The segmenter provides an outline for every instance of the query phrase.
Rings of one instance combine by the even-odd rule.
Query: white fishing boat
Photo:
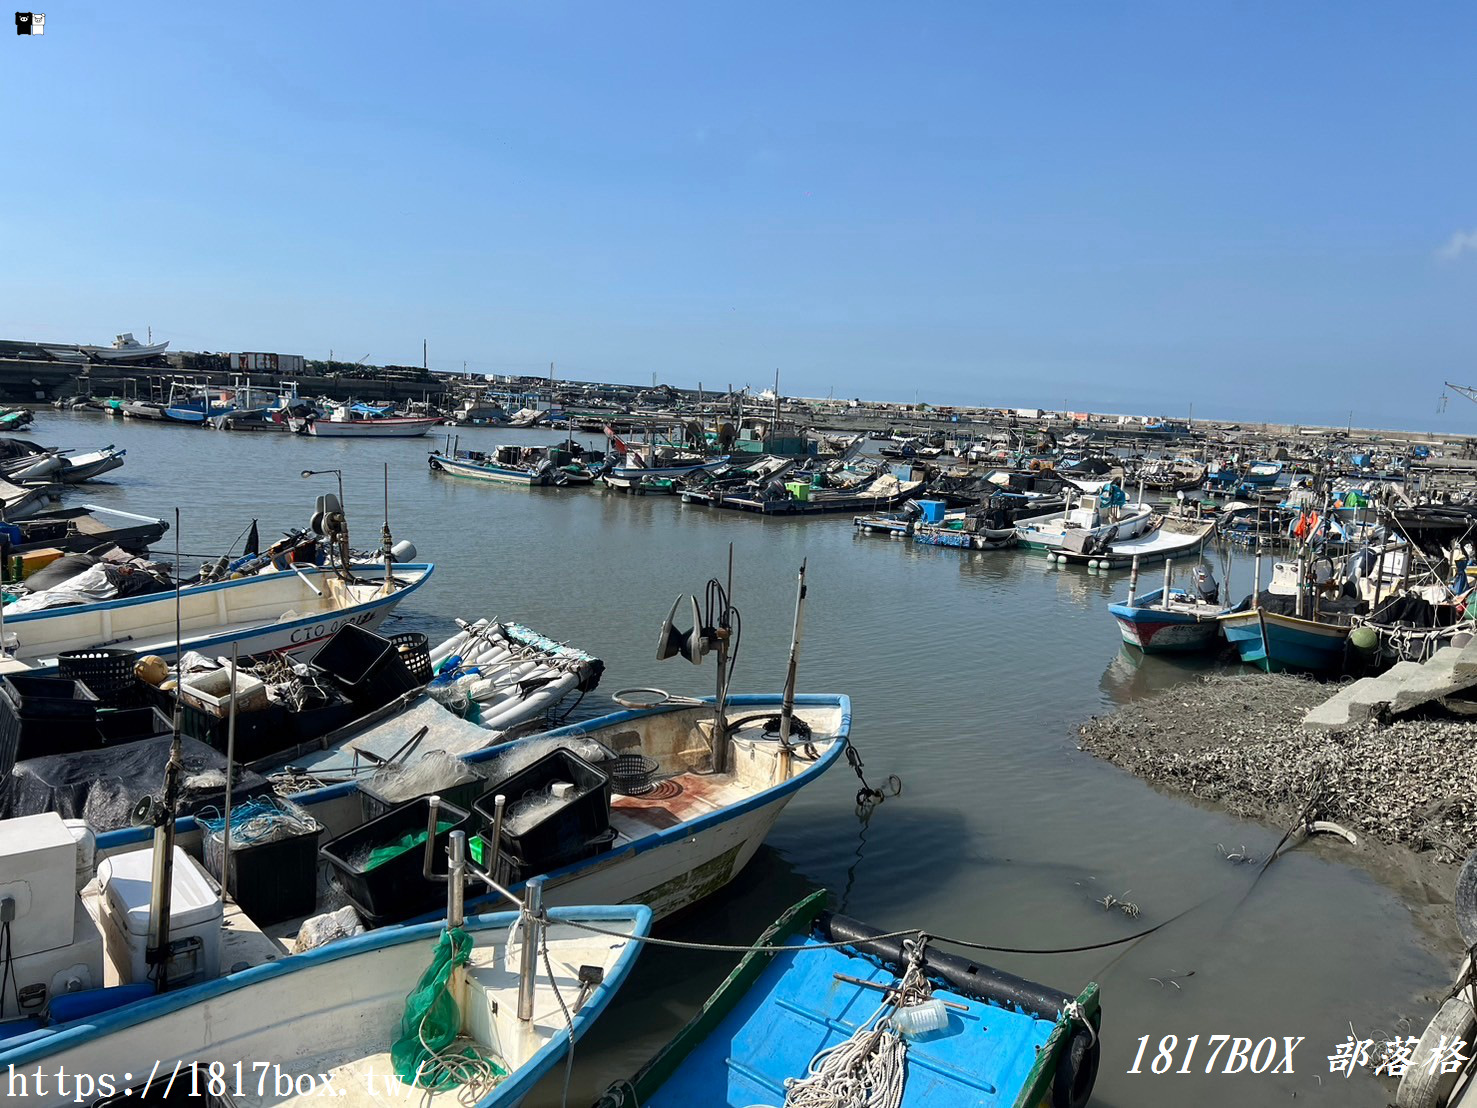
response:
[[[524,913],[508,911],[470,917],[449,932],[442,922],[379,930],[31,1032],[0,1045],[0,1070],[12,1074],[27,1066],[33,1075],[9,1084],[7,1102],[45,1108],[76,1105],[79,1085],[37,1080],[35,1070],[88,1075],[92,1095],[112,1094],[98,1084],[106,1080],[119,1097],[167,1096],[166,1085],[182,1100],[192,1081],[202,1104],[212,1075],[238,1108],[317,1104],[327,1098],[344,1108],[414,1103],[430,1108],[510,1108],[522,1102],[537,1081],[555,1068],[603,1010],[629,973],[652,919],[646,907],[626,906],[555,909],[535,928]],[[461,1077],[439,1090],[412,1084],[418,1065],[434,1065],[440,1050],[449,1052],[440,1061]],[[411,994],[422,984],[429,992],[419,1000]],[[426,981],[434,968],[446,976]]]
[[[1140,559],[1145,567],[1160,565],[1166,560],[1198,555],[1215,531],[1215,523],[1169,518],[1155,519],[1149,528],[1132,538],[1108,541],[1108,533],[1104,532],[1099,542],[1087,544],[1080,549],[1054,548],[1049,552],[1058,562],[1087,565],[1092,568],[1110,569],[1131,567],[1135,559]]]
[[[442,422],[439,417],[406,416],[375,414],[358,406],[345,404],[335,409],[328,419],[322,419],[313,414],[299,417],[289,417],[289,428],[297,433],[317,437],[369,438],[423,436]]]
[[[107,347],[86,345],[46,347],[48,353],[59,360],[74,361],[96,360],[114,362],[140,361],[161,355],[169,348],[169,342],[154,344],[139,344],[131,333],[124,333],[116,336],[112,345]]]
[[[422,586],[435,569],[433,564],[396,564],[388,587],[381,568],[363,568],[365,576],[348,580],[326,567],[294,565],[241,578],[181,588],[178,609],[181,648],[214,656],[238,643],[241,655],[298,651],[322,641],[349,622],[373,630],[406,598]],[[43,674],[55,671],[60,652],[99,646],[122,645],[141,654],[155,654],[170,660],[176,654],[176,594],[173,590],[25,612],[25,603],[6,605],[4,627],[9,657],[5,664]]]
[[[1073,506],[1044,514],[1017,519],[1015,523],[1021,547],[1051,550],[1062,547],[1079,550],[1101,541],[1111,533],[1111,541],[1119,541],[1134,537],[1148,529],[1154,516],[1150,505],[1129,503],[1116,485],[1108,484],[1098,493],[1082,495]]]

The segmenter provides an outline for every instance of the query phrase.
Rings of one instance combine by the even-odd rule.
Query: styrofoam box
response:
[[[147,955],[153,850],[146,848],[110,856],[97,866],[104,901],[103,924],[107,953],[125,985],[150,981]],[[199,948],[177,952],[169,962],[168,979],[170,986],[213,979],[219,975],[222,941],[223,905],[220,890],[199,864],[176,845],[173,856],[169,939],[172,947],[184,939],[199,938]]]
[[[201,674],[187,675],[182,681],[181,696],[197,708],[222,718],[228,715],[232,683],[230,669],[224,668]],[[238,713],[265,709],[268,705],[267,687],[264,682],[250,674],[238,671],[235,678]]]
[[[70,945],[15,958],[12,965],[24,1014],[33,1015],[43,1012],[54,996],[102,987],[105,983],[103,960],[103,938],[97,923],[80,898],[74,895],[74,937]],[[39,985],[44,992],[33,989]]]
[[[73,939],[77,844],[61,817],[53,812],[0,821],[0,898],[11,897],[16,900],[16,915],[11,927],[11,954],[17,957],[68,946]]]
[[[96,835],[83,819],[65,819],[64,822],[77,845],[76,875],[76,887],[79,892],[95,877],[96,865],[95,853]]]

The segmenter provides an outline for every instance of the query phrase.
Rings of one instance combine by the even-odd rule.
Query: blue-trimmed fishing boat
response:
[[[1203,651],[1215,648],[1221,642],[1221,626],[1217,619],[1227,609],[1219,603],[1205,601],[1195,594],[1182,589],[1170,589],[1168,604],[1164,603],[1165,590],[1161,588],[1140,596],[1130,597],[1127,602],[1109,604],[1109,611],[1115,620],[1125,643],[1147,653]]]
[[[258,1106],[327,1101],[348,1108],[404,1103],[436,1108],[512,1108],[524,1099],[538,1080],[559,1065],[625,981],[652,920],[650,910],[638,905],[551,910],[534,971],[532,1018],[519,1019],[518,935],[513,911],[472,917],[449,932],[443,922],[375,931],[111,1009],[66,1020],[68,1001],[92,1000],[85,994],[56,998],[51,1025],[0,1042],[0,1072],[31,1071],[9,1082],[7,1103],[56,1108],[83,1102],[80,1080],[40,1082],[35,1069],[84,1075],[92,1086],[86,1096],[117,1097],[117,1102],[218,1101],[205,1095],[214,1075],[235,1104]],[[436,1089],[406,1082],[440,1050],[454,1076]]]
[[[633,1077],[610,1087],[596,1108],[743,1108],[784,1103],[787,1085],[814,1072],[820,1055],[870,1028],[880,1033],[881,1049],[895,1058],[903,1031],[901,1108],[1080,1108],[1090,1100],[1099,1061],[1099,986],[1091,983],[1076,997],[926,946],[920,953],[866,925],[824,910],[826,894],[820,891],[791,909],[759,939],[758,949],[747,954],[689,1024]]]
[[[1218,621],[1228,642],[1237,649],[1242,662],[1270,672],[1298,670],[1320,673],[1337,673],[1344,668],[1346,641],[1351,629],[1347,623],[1339,624],[1311,620],[1267,610],[1260,606],[1219,615]]]
[[[1249,466],[1243,478],[1243,484],[1260,487],[1275,485],[1282,474],[1284,469],[1284,463],[1276,461],[1255,461]]]
[[[490,452],[457,450],[448,452],[434,451],[427,457],[430,470],[452,476],[482,481],[531,487],[549,486],[556,483],[557,470],[545,452],[538,448],[503,444]]]

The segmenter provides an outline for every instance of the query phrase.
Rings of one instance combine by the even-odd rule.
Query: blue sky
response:
[[[117,331],[146,329],[184,349],[257,349],[416,364],[428,338],[433,365],[612,379],[765,386],[779,368],[784,392],[1080,408],[1338,423],[1477,431],[1477,406],[1458,396],[1437,416],[1443,379],[1477,385],[1476,5],[1466,4],[573,4],[541,0],[515,4],[49,5],[43,39],[7,38],[0,50],[0,88],[11,111],[0,223],[0,337],[105,342]]]

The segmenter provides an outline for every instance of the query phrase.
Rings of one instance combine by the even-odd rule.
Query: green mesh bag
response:
[[[458,1006],[448,987],[454,970],[467,964],[473,943],[472,936],[460,927],[442,932],[431,962],[407,997],[400,1027],[400,1036],[391,1047],[391,1059],[397,1076],[406,1084],[439,1091],[459,1084],[454,1070],[436,1061],[435,1057],[448,1049],[459,1036],[461,1016]]]

